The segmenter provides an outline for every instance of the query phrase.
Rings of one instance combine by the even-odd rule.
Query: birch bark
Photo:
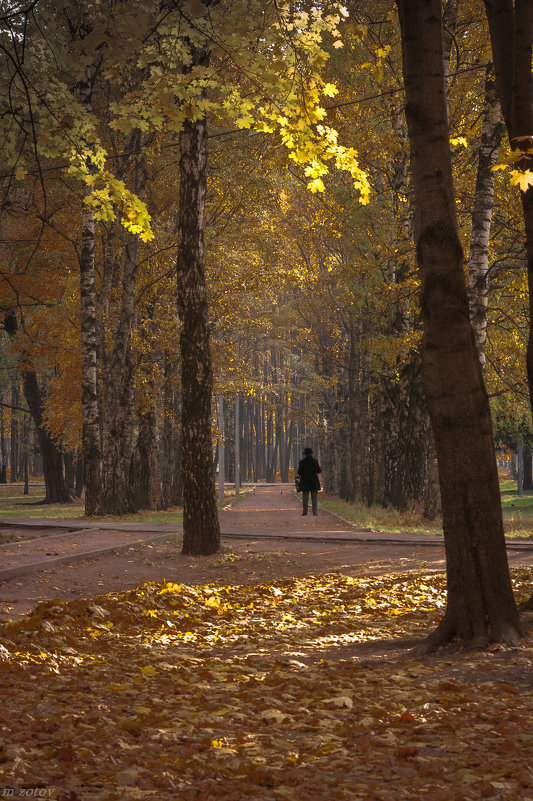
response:
[[[494,197],[494,173],[491,168],[496,164],[499,148],[504,132],[504,128],[493,79],[488,70],[485,85],[485,106],[483,116],[481,141],[478,156],[478,163],[468,265],[470,309],[470,316],[480,362],[483,371],[485,370],[486,360],[485,350],[487,333],[487,315],[490,287],[489,262],[489,245]]]
[[[98,344],[95,279],[95,222],[93,208],[82,202],[81,229],[80,278],[81,353],[82,359],[82,376],[81,380],[82,400],[82,449],[84,469],[85,503],[85,515],[98,515],[103,513],[102,476],[102,452],[100,422],[100,410],[98,400]],[[86,81],[81,88],[81,102],[87,113],[92,113],[92,87],[91,68],[86,68]]]

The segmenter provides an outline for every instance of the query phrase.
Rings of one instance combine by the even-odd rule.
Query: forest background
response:
[[[5,3],[2,12],[2,104],[1,299],[4,316],[1,442],[4,474],[7,466],[6,427],[11,424],[13,446],[18,424],[28,451],[28,415],[14,410],[25,402],[37,429],[49,501],[70,501],[77,465],[86,464],[98,433],[102,485],[95,512],[114,513],[182,505],[182,455],[184,286],[180,286],[179,251],[183,241],[184,129],[205,119],[208,152],[205,257],[208,324],[215,398],[224,398],[223,420],[214,403],[209,413],[215,423],[209,458],[214,473],[216,440],[225,443],[226,477],[235,477],[234,427],[238,427],[242,477],[286,480],[305,443],[319,451],[327,490],[349,501],[420,509],[431,519],[440,507],[436,462],[422,385],[420,287],[413,250],[413,198],[397,10],[390,2],[282,6],[259,2],[254,16],[246,3],[200,3],[193,1],[168,5],[125,3],[64,4],[36,2],[15,10]],[[448,1],[444,8],[444,55],[456,204],[461,244],[467,257],[472,323],[490,397],[496,438],[506,448],[525,444],[527,465],[531,430],[525,363],[529,322],[525,248],[519,193],[510,188],[504,126],[496,95],[487,22],[481,3]],[[17,447],[11,447],[11,476],[17,472]],[[209,26],[209,60],[203,52]]]

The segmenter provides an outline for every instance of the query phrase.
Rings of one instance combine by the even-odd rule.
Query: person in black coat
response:
[[[304,457],[299,463],[297,474],[299,478],[299,487],[302,492],[303,504],[303,510],[302,515],[307,515],[308,511],[308,507],[309,493],[311,493],[312,507],[312,511],[315,517],[318,513],[317,493],[321,488],[318,474],[322,472],[318,461],[313,456],[313,452],[311,448],[307,447],[303,451]]]

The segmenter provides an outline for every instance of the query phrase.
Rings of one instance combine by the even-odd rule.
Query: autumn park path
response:
[[[181,534],[182,525],[92,521],[80,520],[0,518],[0,533],[4,542],[0,547],[0,581],[76,560],[91,559],[148,544],[168,541]],[[443,547],[442,537],[376,532],[358,527],[322,509],[317,516],[301,516],[301,499],[295,495],[292,484],[258,485],[240,499],[237,503],[220,511],[220,519],[223,543],[233,540],[266,540],[342,543],[381,543],[389,546],[411,544]],[[508,547],[513,550],[533,550],[533,541],[508,540]]]

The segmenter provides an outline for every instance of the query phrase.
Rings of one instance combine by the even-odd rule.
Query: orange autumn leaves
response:
[[[23,622],[4,627],[1,654],[3,718],[0,749],[5,787],[45,787],[62,799],[248,799],[418,799],[533,798],[531,717],[533,701],[527,691],[533,653],[529,646],[419,661],[403,651],[400,658],[385,658],[388,639],[423,636],[442,615],[444,577],[417,573],[361,579],[333,573],[255,586],[149,584],[139,590],[69,604],[47,603]],[[529,596],[531,570],[514,571],[516,594]]]

